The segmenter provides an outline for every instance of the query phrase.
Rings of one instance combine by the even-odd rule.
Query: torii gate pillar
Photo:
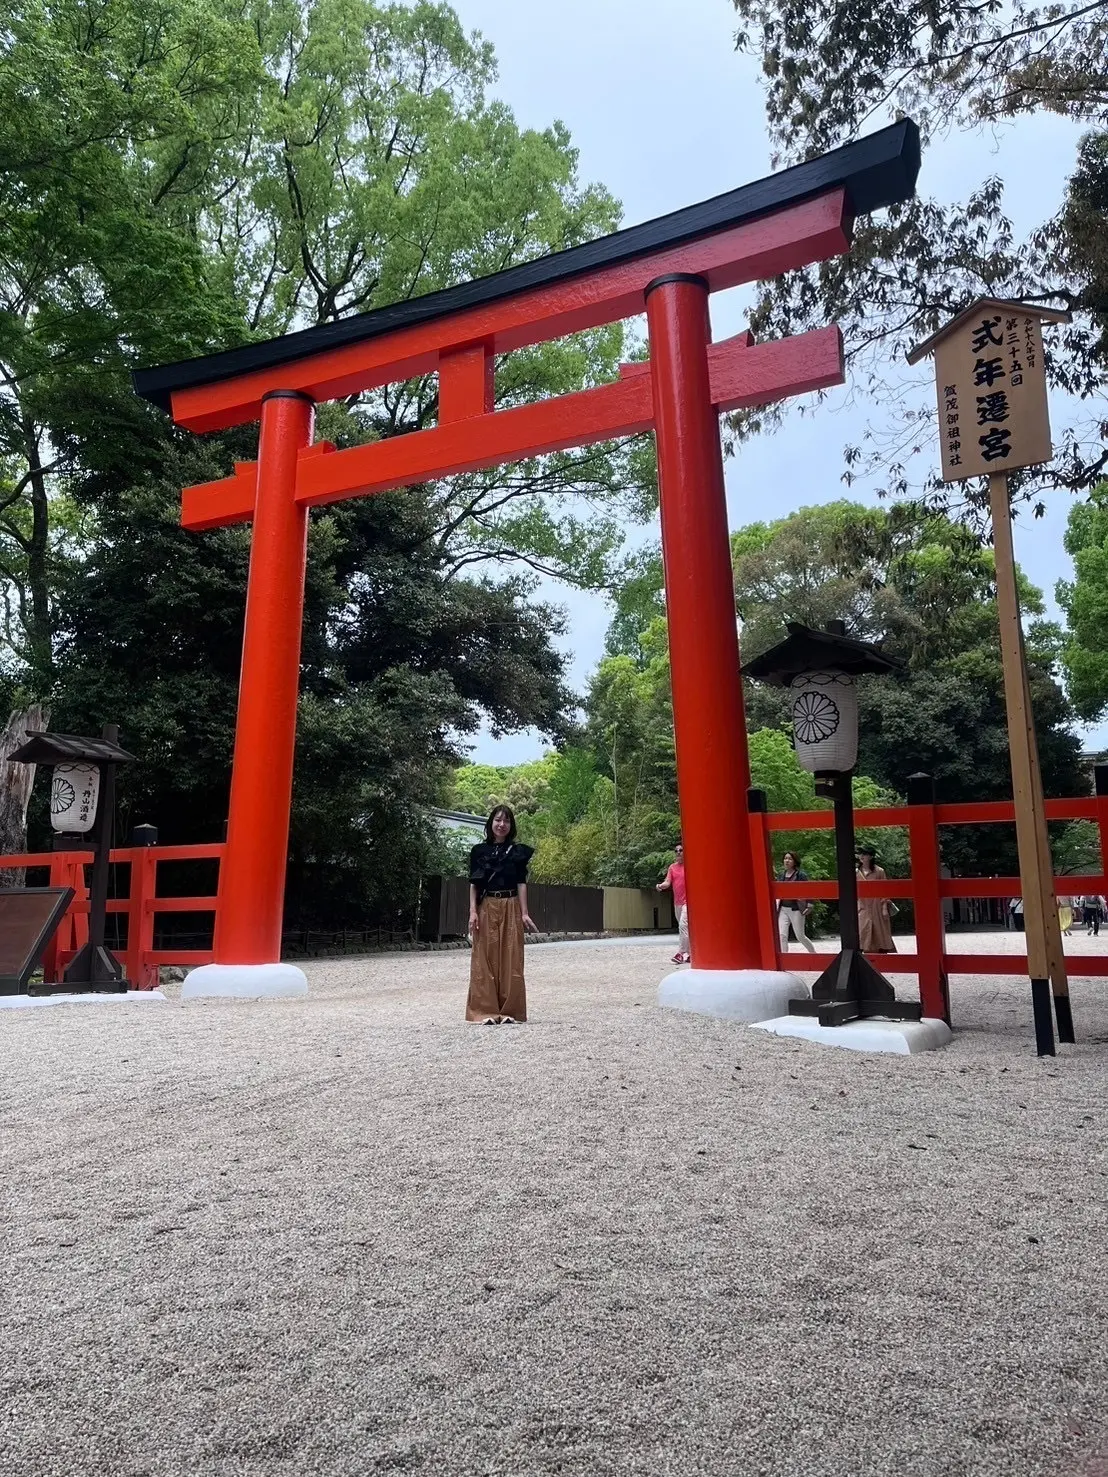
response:
[[[662,539],[682,835],[686,857],[690,925],[698,970],[756,969],[761,961],[755,909],[734,906],[735,898],[755,898],[751,847],[735,842],[749,835],[747,796],[750,782],[719,422],[710,394],[708,359],[710,332],[708,283],[700,276],[676,274],[658,279],[645,289],[652,366]]]

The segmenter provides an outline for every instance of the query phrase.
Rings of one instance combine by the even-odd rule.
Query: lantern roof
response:
[[[809,671],[836,670],[851,675],[886,674],[902,667],[903,663],[882,651],[879,645],[863,642],[846,636],[843,622],[828,623],[835,629],[819,630],[788,621],[786,639],[742,665],[745,675],[781,686],[787,685],[795,677]]]
[[[84,762],[99,764],[112,764],[136,762],[136,757],[123,749],[117,744],[104,738],[90,738],[50,732],[29,733],[28,741],[10,755],[10,759],[17,762],[46,764]]]

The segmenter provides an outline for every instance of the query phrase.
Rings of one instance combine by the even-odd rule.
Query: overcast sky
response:
[[[627,226],[718,194],[770,172],[758,67],[733,51],[734,14],[729,0],[453,0],[466,28],[478,30],[496,47],[500,73],[496,90],[523,126],[544,128],[557,118],[566,124],[580,153],[580,178],[605,184],[621,202]],[[749,442],[726,465],[731,527],[842,496],[875,502],[872,491],[857,484],[847,492],[841,480],[843,446],[858,440],[873,410],[844,387],[808,417],[792,411],[783,430]],[[1000,132],[959,133],[925,152],[919,192],[953,202],[994,171],[1007,181],[1006,204],[1018,232],[1044,221],[1058,206],[1072,165],[1080,130],[1063,119],[1043,114]],[[1061,544],[1070,496],[1058,493],[1043,520],[1016,523],[1016,556],[1031,579],[1044,590],[1054,614],[1053,585],[1071,569]],[[601,655],[610,612],[602,599],[552,584],[546,593],[568,609],[571,626],[563,647],[572,655],[571,682],[580,690]],[[483,734],[471,753],[478,762],[515,763],[540,756],[544,743],[535,733],[495,741]],[[722,338],[744,328],[748,288],[713,297],[714,333]],[[1071,409],[1055,399],[1051,416],[1057,430]],[[931,394],[930,367],[917,370],[922,394]],[[1108,735],[1088,733],[1088,742],[1108,743]]]

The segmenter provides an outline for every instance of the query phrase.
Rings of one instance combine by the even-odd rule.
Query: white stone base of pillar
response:
[[[919,1021],[900,1021],[868,1018],[833,1027],[821,1026],[816,1018],[784,1015],[777,1019],[766,1019],[756,1023],[757,1028],[780,1036],[811,1041],[824,1046],[875,1053],[912,1054],[949,1045],[954,1034],[944,1020],[936,1018],[925,1018]]]
[[[778,1017],[787,1013],[789,999],[808,998],[811,990],[797,976],[786,972],[757,970],[713,970],[692,968],[672,972],[659,985],[658,1004],[662,1006],[744,1023],[755,1023]]]
[[[189,973],[182,984],[181,1001],[204,998],[290,998],[304,996],[309,992],[304,972],[292,964],[278,963],[251,965],[225,965],[216,963],[198,967]]]
[[[168,1003],[167,997],[159,990],[112,992],[69,992],[46,995],[29,995],[25,994],[0,996],[0,1009],[17,1009],[76,1004],[97,1004],[153,1002]]]

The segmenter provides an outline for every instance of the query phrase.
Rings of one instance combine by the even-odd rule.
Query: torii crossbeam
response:
[[[135,389],[193,431],[218,430],[260,419],[258,461],[237,464],[232,477],[184,490],[182,523],[193,531],[254,521],[227,841],[220,878],[213,965],[195,973],[196,993],[220,993],[224,974],[235,992],[267,993],[299,972],[279,965],[299,673],[308,511],[311,507],[652,429],[656,438],[680,805],[695,972],[776,968],[773,938],[757,921],[747,806],[749,775],[718,418],[721,411],[764,404],[843,382],[842,340],[836,326],[760,346],[747,333],[713,345],[707,309],[710,292],[791,271],[848,251],[854,218],[911,197],[919,165],[919,132],[908,119],[856,143],[688,209],[489,277],[273,340],[135,373]],[[516,349],[646,312],[650,361],[622,366],[618,382],[504,411],[494,409],[494,358]],[[343,451],[312,440],[314,404],[429,373],[440,376],[437,426]]]

